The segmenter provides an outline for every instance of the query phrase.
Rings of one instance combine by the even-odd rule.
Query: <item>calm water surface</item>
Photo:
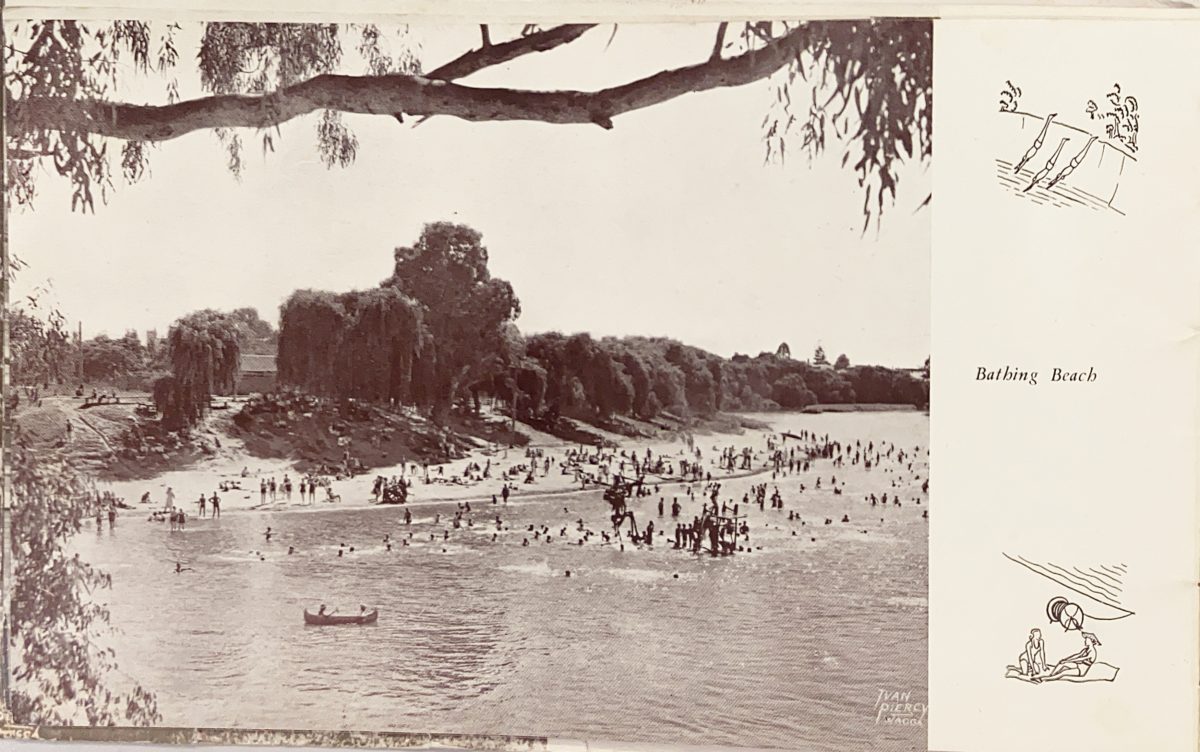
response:
[[[453,515],[454,503],[414,505],[414,523],[407,528],[398,508],[226,514],[220,521],[197,521],[175,534],[130,512],[110,531],[85,530],[77,545],[83,556],[114,575],[109,607],[121,632],[113,640],[122,673],[155,691],[166,725],[386,730],[511,734],[689,744],[720,744],[811,749],[925,749],[925,730],[876,724],[878,691],[912,691],[914,701],[926,701],[927,525],[918,508],[888,511],[887,523],[864,534],[855,526],[821,526],[815,542],[755,518],[754,542],[765,550],[721,559],[691,556],[662,546],[622,552],[608,546],[520,545],[527,524],[570,526],[581,516],[596,530],[604,527],[605,506],[598,492],[537,499],[526,496],[501,511],[511,528],[494,544],[484,505],[476,505],[476,525],[443,543],[432,514]],[[928,418],[922,413],[771,415],[777,429],[830,431],[832,439],[885,439],[906,447],[927,446]],[[856,482],[847,470],[846,496],[806,492],[798,501],[781,481],[788,505],[810,519],[848,512],[864,517],[862,493],[886,488],[883,474]],[[353,613],[360,603],[380,607],[380,623],[371,627],[306,628],[301,609],[321,603]],[[384,550],[383,534],[398,540],[412,530],[415,545]],[[736,437],[698,437],[702,447],[738,442]],[[654,517],[653,500],[640,501],[639,518]],[[358,550],[342,559],[335,554],[342,541]],[[268,545],[261,535],[268,524],[279,536]],[[177,559],[194,569],[177,575],[171,571]],[[727,485],[739,498],[744,486]]]

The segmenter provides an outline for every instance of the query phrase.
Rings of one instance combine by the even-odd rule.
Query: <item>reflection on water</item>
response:
[[[880,689],[906,691],[925,701],[927,522],[906,506],[864,535],[857,525],[825,527],[794,537],[788,525],[756,521],[755,541],[764,551],[722,559],[698,558],[662,547],[621,552],[610,546],[520,545],[526,525],[572,526],[581,515],[596,529],[603,525],[604,505],[598,493],[527,501],[502,511],[511,528],[493,543],[487,508],[476,515],[476,526],[444,540],[428,518],[407,528],[397,508],[265,514],[248,512],[193,523],[177,534],[130,514],[112,531],[87,531],[78,542],[82,555],[114,574],[111,609],[121,633],[114,642],[122,672],[156,691],[165,724],[519,734],[689,744],[701,743],[819,749],[925,749],[925,730],[876,725],[874,704]],[[784,430],[831,430],[833,438],[888,439],[907,447],[927,445],[928,418],[918,413],[776,416]],[[846,497],[808,493],[787,505],[810,518],[862,511],[863,483],[885,483],[882,472],[855,485],[848,470]],[[377,626],[305,627],[301,610],[323,603],[349,614],[363,604],[381,609]],[[268,544],[261,534],[269,523],[278,535]],[[357,550],[338,559],[337,548],[343,542]],[[386,532],[398,543],[388,552],[381,541]],[[703,437],[702,446],[736,439]],[[194,570],[173,574],[175,560]],[[649,516],[654,500],[640,501]],[[398,545],[412,531],[412,546]]]

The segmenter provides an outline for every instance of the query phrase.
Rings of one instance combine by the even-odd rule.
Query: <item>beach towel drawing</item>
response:
[[[1064,596],[1054,596],[1045,604],[1045,617],[1051,625],[1059,627],[1064,635],[1076,634],[1081,642],[1079,648],[1050,663],[1046,657],[1047,647],[1041,629],[1032,628],[1024,645],[1015,662],[1007,666],[1005,677],[1036,684],[1052,681],[1079,682],[1114,681],[1119,671],[1116,666],[1099,660],[1102,643],[1095,631],[1084,630],[1088,621],[1114,621],[1132,616],[1134,612],[1124,607],[1121,602],[1126,565],[1117,564],[1094,567],[1066,567],[1048,562],[1035,562],[1020,556],[1003,555],[1011,561],[1083,597],[1091,613],[1078,603]]]
[[[1115,84],[1106,97],[1088,100],[1085,106],[1041,114],[1021,109],[1022,90],[1011,81],[1006,81],[999,97],[999,113],[1004,117],[995,165],[998,183],[1010,192],[1038,204],[1062,208],[1087,208],[1124,214],[1115,204],[1120,182],[1128,163],[1135,163],[1138,144],[1139,112],[1136,98],[1123,93],[1119,84]]]

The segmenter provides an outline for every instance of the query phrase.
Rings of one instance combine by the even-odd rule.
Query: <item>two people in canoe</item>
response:
[[[338,615],[335,610],[330,611],[325,604],[321,604],[316,614],[311,613],[305,609],[304,615],[306,624],[328,625],[341,624],[365,624],[374,623],[378,616],[378,609],[368,610],[365,605],[360,605],[360,611],[354,615]]]
[[[328,612],[326,604],[322,604],[319,608],[317,614],[319,616],[332,616],[337,613],[336,609]],[[368,608],[364,605],[360,605],[360,610],[358,614],[359,617],[365,617],[368,613]]]

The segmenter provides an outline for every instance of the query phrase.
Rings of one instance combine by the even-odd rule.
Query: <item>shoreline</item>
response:
[[[604,449],[560,441],[554,444],[506,448],[480,447],[451,462],[427,466],[431,482],[414,481],[406,504],[385,504],[374,501],[372,487],[377,476],[392,477],[400,475],[401,464],[376,468],[347,479],[330,479],[330,488],[340,501],[325,501],[325,487],[318,488],[316,502],[300,502],[296,497],[261,503],[258,485],[263,479],[303,478],[286,459],[263,461],[232,445],[222,457],[212,457],[187,468],[166,471],[148,479],[97,481],[97,488],[124,498],[129,509],[118,509],[118,516],[132,519],[135,513],[163,511],[166,489],[174,489],[176,508],[185,511],[188,523],[214,518],[198,516],[198,498],[200,491],[209,499],[215,489],[221,500],[221,514],[255,512],[269,514],[386,508],[416,508],[458,502],[481,508],[490,507],[491,495],[500,496],[504,484],[510,485],[510,500],[549,498],[605,491],[609,484],[592,481],[581,488],[575,473],[562,473],[563,462],[570,450],[613,452],[618,462],[621,453],[652,451],[655,455],[674,460],[687,457],[687,441],[679,434],[671,437],[627,437],[616,448]],[[744,429],[739,433],[699,433],[692,438],[706,455],[705,472],[711,472],[713,482],[724,482],[766,474],[772,469],[758,458],[770,437],[780,438],[782,417],[824,414],[804,411],[778,411],[770,413],[731,413],[739,420],[763,421],[776,417],[762,429]],[[756,466],[749,470],[721,471],[711,465],[709,450],[731,445],[754,447]],[[491,477],[466,483],[451,483],[448,479],[462,476],[469,465],[491,463]],[[550,472],[536,471],[533,485],[520,482],[530,462],[527,451],[538,451],[537,463],[553,459]],[[221,493],[216,487],[225,481],[242,481],[247,487]],[[645,481],[648,485],[668,486],[689,481],[676,477]],[[831,411],[827,414],[879,414],[879,410]],[[152,493],[150,504],[138,503],[144,491]],[[903,414],[921,414],[915,409],[894,411]],[[511,480],[504,475],[506,469],[514,474]],[[414,463],[403,463],[408,471]]]
[[[318,501],[313,503],[278,502],[274,504],[222,508],[222,517],[228,512],[238,515],[250,513],[288,514],[395,509],[393,510],[411,509],[451,503],[471,503],[476,509],[483,510],[493,506],[488,495],[472,496],[447,496],[412,499],[403,504],[385,503],[371,501],[355,503]],[[590,493],[603,493],[608,487],[604,485],[591,485],[585,488],[565,488],[517,494],[515,489],[507,506],[520,502],[575,496]],[[751,470],[713,477],[713,482],[734,481],[770,473],[772,467],[766,466]],[[690,482],[683,478],[669,478],[647,483],[650,486],[686,485]],[[163,507],[138,504],[119,511],[130,512],[142,510],[150,512],[163,511]],[[214,519],[211,515],[202,518],[188,512],[187,524],[194,524],[197,520],[208,521]],[[498,503],[496,508],[505,508],[505,503]]]

